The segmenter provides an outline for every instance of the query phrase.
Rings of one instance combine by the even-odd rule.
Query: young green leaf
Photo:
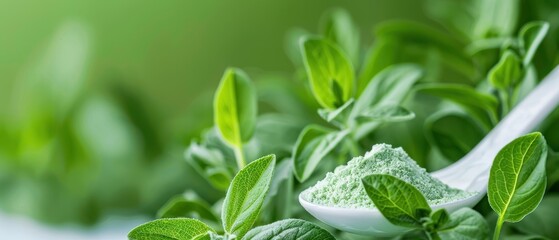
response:
[[[157,214],[158,218],[177,218],[184,217],[202,219],[218,223],[220,221],[217,217],[212,210],[210,205],[206,202],[196,196],[191,196],[187,194],[181,194],[183,195],[176,196],[171,199],[159,210]]]
[[[214,100],[214,122],[218,129],[221,136],[226,142],[235,147],[241,147],[242,143],[247,141],[252,137],[256,122],[257,106],[256,93],[253,85],[248,76],[242,70],[234,68],[230,68],[225,71],[215,95]]]
[[[357,117],[357,121],[361,123],[370,121],[387,122],[397,122],[410,120],[414,118],[415,114],[409,110],[403,107],[395,105],[385,105],[387,106],[382,106],[375,108],[368,109],[363,112]]]
[[[209,232],[210,233],[215,231],[199,220],[186,218],[173,218],[171,219],[159,219],[140,225],[129,232],[128,238],[132,240],[206,240],[210,240]]]
[[[353,98],[344,103],[345,104],[340,107],[334,110],[326,109],[319,109],[318,112],[319,116],[328,122],[332,123],[340,127],[346,122],[346,120],[348,113],[351,109],[352,106],[354,102]]]
[[[307,221],[296,219],[287,219],[279,221],[273,223],[255,228],[248,232],[241,240],[273,240],[277,239],[294,240],[312,240],[316,239],[327,240],[335,240],[335,238],[327,231],[318,226],[313,223]]]
[[[295,145],[292,156],[293,156],[293,161],[294,173],[297,179],[301,182],[305,181],[313,172],[323,158],[329,153],[348,135],[349,131],[345,130],[339,131],[335,131],[316,125],[308,125],[301,133]]]
[[[324,36],[331,41],[339,46],[347,55],[352,62],[357,63],[359,59],[359,32],[357,28],[354,24],[349,13],[343,9],[335,9],[330,11],[322,21],[321,27]]]
[[[303,57],[306,70],[314,96],[321,106],[328,109],[334,109],[341,106],[351,98],[353,94],[353,85],[354,77],[353,68],[350,62],[343,52],[335,45],[324,39],[309,38],[302,41]]]
[[[498,63],[492,68],[488,74],[489,81],[492,86],[499,89],[506,90],[517,85],[520,81],[522,77],[523,72],[522,67],[522,63],[519,57],[511,50],[506,50]]]
[[[422,228],[421,219],[429,216],[431,209],[423,195],[412,185],[390,175],[382,174],[373,174],[362,179],[363,186],[368,196],[387,220],[396,225],[407,227],[418,228]]]
[[[466,85],[454,84],[425,84],[417,88],[418,91],[445,99],[453,102],[461,106],[488,129],[490,129],[497,120],[497,114],[498,100],[493,96],[479,92],[473,88]]]
[[[275,155],[268,155],[250,163],[235,176],[230,186],[223,204],[222,219],[223,223],[223,227],[226,233],[234,235],[240,238],[249,230],[257,219],[265,196],[269,187],[275,165]]]
[[[500,150],[495,159],[491,168],[488,189],[488,199],[492,208],[499,216],[495,233],[495,239],[497,239],[501,229],[503,222],[517,222],[521,220],[538,206],[544,194],[546,185],[545,162],[547,151],[546,143],[541,133],[536,132],[515,139]]]
[[[487,222],[482,215],[475,211],[469,208],[463,208],[453,212],[450,216],[450,220],[445,224],[440,227],[437,231],[438,236],[442,239],[449,239],[472,240],[487,239],[489,234],[489,226]]]
[[[549,30],[549,23],[545,22],[530,22],[523,26],[519,33],[520,47],[523,52],[524,57],[522,61],[525,66],[529,65],[532,60],[534,55],[535,55],[536,51],[546,35]]]
[[[185,153],[185,159],[199,174],[205,177],[214,188],[221,190],[227,190],[232,178],[232,174],[227,167],[223,154],[217,149],[215,149],[192,142],[191,144]]]

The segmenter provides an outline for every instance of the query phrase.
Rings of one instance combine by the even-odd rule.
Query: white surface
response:
[[[437,206],[432,206],[433,209],[444,208],[451,211],[464,207],[472,207],[478,203],[486,193],[489,176],[489,171],[493,161],[499,150],[511,141],[533,130],[559,103],[559,67],[557,67],[527,96],[469,153],[461,159],[448,167],[432,173],[432,175],[452,187],[468,191],[479,192],[474,196],[466,199]],[[299,202],[309,213],[321,221],[333,227],[346,231],[358,234],[376,236],[393,236],[406,231],[406,229],[393,225],[387,221],[377,209],[352,209],[321,206],[305,201],[305,191],[299,195]]]
[[[95,239],[110,240],[120,240],[127,239],[127,233],[133,228],[138,225],[148,221],[148,219],[139,217],[134,219],[118,217],[110,218],[91,228],[80,227],[76,226],[48,226],[23,216],[13,216],[0,213],[0,240],[38,240],[91,240]]]

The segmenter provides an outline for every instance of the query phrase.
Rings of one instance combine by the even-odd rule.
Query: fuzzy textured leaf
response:
[[[270,185],[275,165],[275,155],[268,155],[250,163],[235,176],[230,186],[224,201],[222,214],[223,228],[227,233],[235,235],[240,238],[249,230],[257,219],[263,202]]]
[[[541,133],[536,132],[521,137],[514,140],[499,151],[491,167],[488,190],[488,197],[490,205],[503,221],[513,222],[517,222],[521,220],[538,206],[544,194],[546,185],[545,162],[547,151],[546,143]]]
[[[252,137],[256,123],[257,105],[256,93],[253,85],[248,76],[242,70],[234,68],[230,68],[225,71],[214,97],[214,120],[221,137],[228,143],[233,146],[240,147],[242,143],[247,141]]]
[[[303,57],[306,70],[314,96],[321,106],[328,109],[334,109],[341,106],[351,98],[353,94],[354,78],[353,67],[345,54],[335,45],[328,40],[313,38],[309,38],[302,41]]]
[[[368,196],[387,220],[396,225],[407,227],[421,227],[422,225],[420,221],[422,217],[428,217],[431,209],[423,195],[413,186],[393,176],[384,174],[373,174],[362,179],[363,186]]]
[[[171,219],[159,219],[141,225],[135,228],[128,234],[128,238],[132,240],[210,240],[209,233],[215,231],[199,220],[186,218],[173,218]]]
[[[314,240],[318,239],[323,240],[335,240],[335,238],[327,231],[318,226],[313,223],[307,221],[296,219],[287,219],[279,221],[273,223],[255,228],[250,231],[244,236],[242,240],[280,240],[278,239],[287,240]]]

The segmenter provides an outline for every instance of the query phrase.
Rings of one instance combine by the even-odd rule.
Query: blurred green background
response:
[[[285,51],[287,34],[295,27],[317,33],[317,24],[324,12],[334,7],[346,8],[362,32],[361,39],[367,45],[372,41],[373,25],[382,20],[395,18],[428,21],[422,12],[422,2],[410,0],[382,1],[361,0],[348,2],[316,0],[308,1],[141,1],[24,1],[0,1],[0,159],[0,208],[10,214],[24,214],[51,223],[81,222],[92,224],[107,214],[152,214],[170,197],[190,186],[208,200],[219,196],[201,177],[191,177],[195,173],[184,161],[183,152],[192,137],[199,135],[201,130],[212,125],[211,97],[225,68],[229,66],[241,67],[250,73],[291,73],[295,70]]]

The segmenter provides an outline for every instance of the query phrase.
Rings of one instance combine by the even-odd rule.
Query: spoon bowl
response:
[[[484,197],[487,191],[490,170],[493,160],[501,148],[513,140],[533,130],[559,103],[559,67],[557,67],[508,114],[472,151],[455,163],[438,171],[431,173],[433,177],[437,178],[451,187],[476,193],[470,197],[455,201],[431,206],[433,210],[444,208],[448,211],[452,212],[464,207],[473,207]],[[299,201],[303,208],[320,221],[340,230],[363,235],[383,237],[389,237],[404,233],[410,229],[397,226],[392,224],[375,208],[362,208],[356,209],[317,205],[306,200],[307,189],[299,195]]]

